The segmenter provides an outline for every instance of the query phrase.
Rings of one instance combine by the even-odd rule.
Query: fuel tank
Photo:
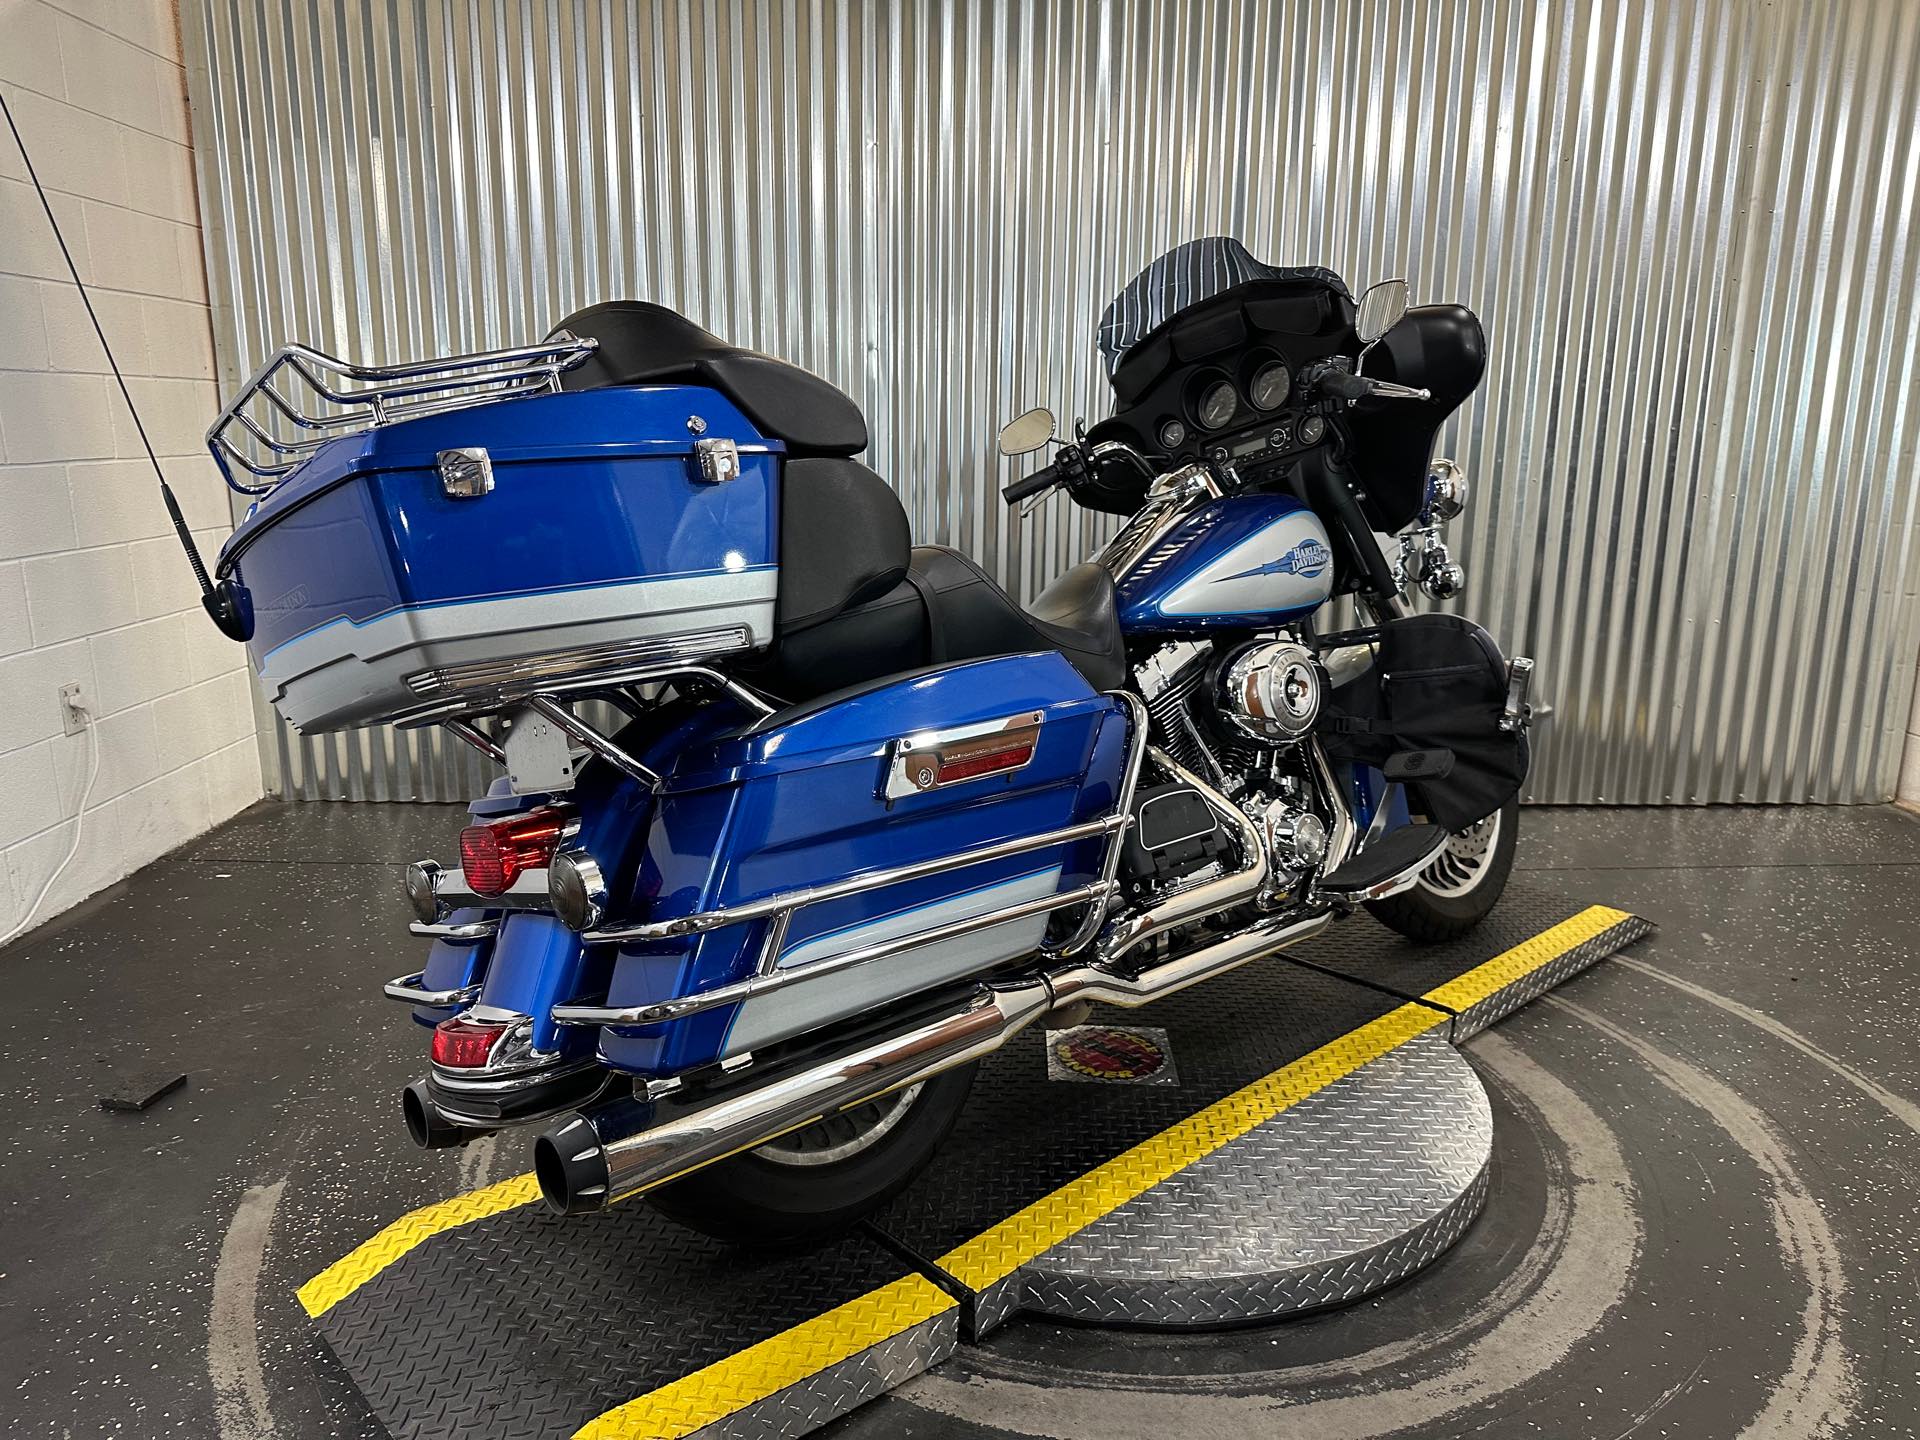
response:
[[[1334,579],[1334,558],[1326,529],[1315,513],[1291,495],[1235,495],[1211,500],[1181,520],[1117,580],[1120,622],[1127,633],[1201,633],[1218,629],[1245,629],[1276,625],[1308,616],[1331,596]]]

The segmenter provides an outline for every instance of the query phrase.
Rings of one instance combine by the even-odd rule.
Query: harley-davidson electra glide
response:
[[[1297,944],[1362,906],[1416,941],[1458,936],[1495,904],[1513,862],[1532,670],[1464,619],[1408,611],[1408,587],[1445,599],[1462,584],[1439,533],[1467,499],[1460,469],[1430,456],[1436,430],[1482,377],[1483,331],[1463,307],[1407,307],[1405,282],[1377,285],[1356,303],[1331,271],[1266,267],[1231,240],[1201,240],[1158,259],[1112,303],[1099,329],[1115,413],[1064,442],[1039,410],[1002,432],[1009,454],[1053,446],[1049,463],[1005,487],[1016,504],[1059,486],[1080,505],[1129,517],[1112,542],[1022,608],[964,554],[912,543],[901,503],[856,456],[869,441],[856,405],[814,374],[722,341],[660,305],[616,301],[570,316],[540,345],[376,370],[289,345],[257,373],[208,431],[215,460],[255,505],[221,551],[207,608],[241,639],[280,713],[308,733],[376,722],[444,726],[503,769],[458,838],[459,862],[417,861],[404,882],[426,963],[384,987],[432,1037],[428,1072],[401,1097],[412,1139],[433,1148],[532,1123],[534,1170],[553,1209],[586,1213],[637,1193],[690,1226],[740,1240],[780,1240],[849,1224],[907,1184],[950,1128],[981,1059],[1033,1024],[1074,1022],[1093,1005],[1138,1006]],[[1350,595],[1359,628],[1327,629],[1330,604]]]

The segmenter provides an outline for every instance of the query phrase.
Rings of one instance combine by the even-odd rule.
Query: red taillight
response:
[[[493,896],[506,892],[525,871],[544,868],[573,821],[573,812],[566,807],[548,806],[499,821],[466,827],[460,837],[462,870],[468,886],[478,895]]]
[[[434,1064],[454,1068],[484,1068],[494,1047],[509,1028],[504,1024],[486,1024],[456,1017],[441,1022],[434,1029],[431,1054]]]

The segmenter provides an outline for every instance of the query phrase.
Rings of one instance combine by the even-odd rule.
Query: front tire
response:
[[[847,1229],[901,1191],[924,1168],[951,1129],[972,1085],[977,1065],[969,1064],[803,1127],[756,1148],[705,1167],[648,1194],[649,1203],[676,1222],[719,1239],[742,1244],[779,1244],[813,1239]]]
[[[1517,797],[1485,819],[1450,837],[1447,845],[1409,890],[1367,905],[1367,909],[1384,924],[1408,938],[1425,943],[1439,943],[1464,936],[1489,913],[1502,895],[1512,869],[1517,845],[1519,806]]]

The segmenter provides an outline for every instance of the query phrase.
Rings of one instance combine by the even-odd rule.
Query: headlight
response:
[[[1271,410],[1283,404],[1290,394],[1291,380],[1290,373],[1284,364],[1276,361],[1263,366],[1254,376],[1249,387],[1249,399],[1260,410]]]
[[[549,897],[556,917],[572,931],[585,931],[597,925],[606,913],[607,893],[601,872],[593,858],[582,849],[555,852],[548,866]]]
[[[1220,429],[1232,420],[1238,407],[1238,397],[1231,383],[1223,380],[1211,386],[1203,393],[1198,411],[1198,418],[1204,427],[1211,430]]]

